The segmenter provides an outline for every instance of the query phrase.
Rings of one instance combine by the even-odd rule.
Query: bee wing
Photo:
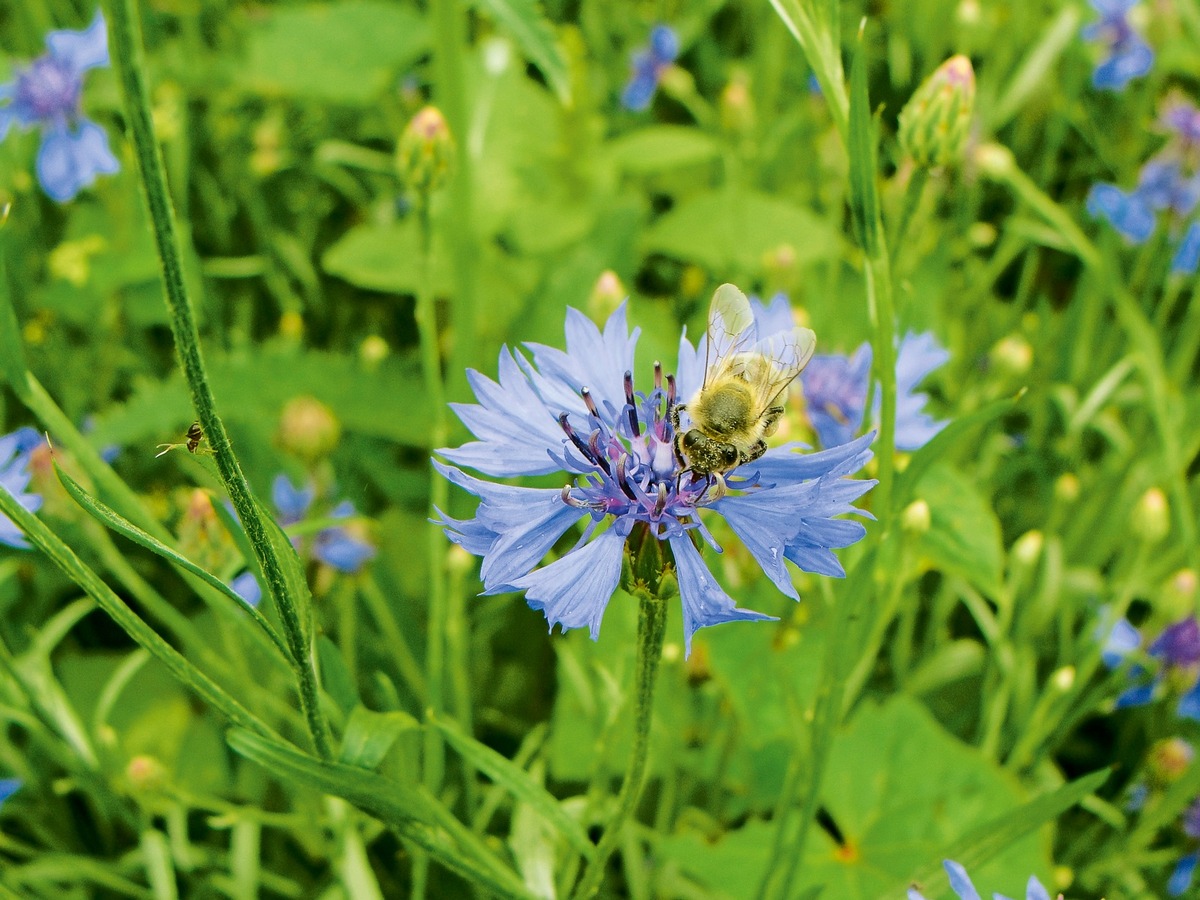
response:
[[[732,365],[735,359],[749,348],[754,336],[752,309],[745,294],[731,284],[723,284],[715,291],[709,312],[706,344],[704,386],[715,380]]]
[[[797,326],[789,331],[776,333],[758,342],[744,358],[746,371],[743,376],[754,388],[756,413],[760,414],[775,404],[779,396],[802,371],[814,354],[816,343],[815,333],[807,328]]]

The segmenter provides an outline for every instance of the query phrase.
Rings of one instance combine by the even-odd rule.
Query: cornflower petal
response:
[[[1126,619],[1121,617],[1113,626],[1106,640],[1102,650],[1102,659],[1108,668],[1116,668],[1127,656],[1141,645],[1141,633]]]
[[[1128,240],[1136,244],[1144,243],[1155,231],[1156,220],[1153,212],[1142,197],[1135,192],[1129,194],[1113,184],[1098,183],[1090,189],[1086,202],[1087,211],[1094,217],[1105,219]]]
[[[863,426],[872,359],[872,350],[869,343],[863,343],[850,358],[839,354],[814,356],[800,376],[806,403],[806,413],[822,447],[833,447],[850,442]]]
[[[1193,687],[1183,694],[1178,703],[1177,710],[1177,715],[1181,717],[1200,721],[1200,680]]]
[[[642,112],[649,108],[657,90],[658,82],[657,73],[647,57],[647,64],[635,60],[633,73],[621,92],[621,104],[624,108],[633,112]]]
[[[23,780],[16,778],[4,778],[0,780],[0,806],[23,786]]]
[[[1092,78],[1093,86],[1099,89],[1122,90],[1133,79],[1146,75],[1153,66],[1155,55],[1150,46],[1136,34],[1129,32],[1125,38],[1114,45],[1110,56],[1101,62],[1094,68]]]
[[[943,866],[948,875],[951,887],[961,900],[981,900],[980,896],[975,888],[964,867],[960,864],[951,860],[943,860]]]
[[[909,887],[907,893],[907,900],[926,900],[923,894],[915,888]]]
[[[38,180],[49,197],[59,202],[66,202],[72,199],[83,189],[94,183],[98,175],[114,173],[119,170],[119,164],[109,147],[107,134],[97,124],[81,118],[74,130],[67,126],[49,127],[44,131],[36,162]]]
[[[1031,875],[1027,883],[1026,892],[1026,900],[1050,900],[1050,895],[1047,889],[1035,876]]]
[[[691,640],[694,633],[698,628],[739,620],[751,621],[774,620],[778,618],[750,610],[737,608],[735,601],[726,594],[709,571],[689,535],[685,533],[668,538],[675,560],[678,585],[683,611],[685,647],[685,656],[690,655]]]
[[[42,444],[44,438],[36,429],[25,426],[0,437],[0,466],[6,465],[14,455],[27,453]]]
[[[759,298],[751,296],[749,300],[753,314],[757,337],[761,339],[777,333],[788,332],[794,327],[795,322],[787,295],[783,293],[777,293],[771,299],[770,304],[764,304]]]
[[[1156,657],[1173,666],[1190,666],[1200,662],[1200,622],[1192,615],[1166,627],[1148,648],[1149,654]]]
[[[1183,895],[1191,886],[1197,865],[1200,861],[1200,850],[1183,856],[1176,865],[1168,881],[1167,888],[1170,896],[1175,897]]]
[[[651,29],[650,40],[650,50],[655,59],[661,63],[671,63],[677,58],[679,51],[679,43],[675,30],[666,25],[660,24]]]
[[[5,453],[9,458],[0,455],[0,489],[8,492],[29,512],[37,512],[41,507],[43,500],[39,494],[25,493],[32,477],[29,467],[29,450],[18,450],[14,456],[13,451],[21,446],[27,432],[23,429],[0,439],[6,443]],[[18,549],[29,549],[30,546],[21,530],[6,516],[0,515],[0,543]]]
[[[513,581],[514,590],[524,590],[529,607],[543,611],[552,631],[555,625],[561,625],[564,631],[573,628],[588,627],[591,638],[597,641],[604,612],[618,585],[626,536],[616,528],[611,528],[595,537],[592,541],[545,566]]]
[[[310,484],[300,487],[295,487],[287,476],[281,473],[274,480],[272,486],[272,501],[279,513],[282,524],[289,525],[300,521],[307,513],[315,497],[315,487]]]
[[[481,499],[474,519],[463,523],[443,518],[447,536],[473,554],[482,557],[481,574],[486,594],[511,591],[514,580],[529,573],[569,528],[587,515],[587,511],[562,502],[560,490],[519,487],[492,483],[475,478],[453,467],[434,461],[435,468],[449,481]]]
[[[1158,677],[1146,684],[1138,685],[1128,689],[1118,696],[1114,704],[1115,709],[1127,708],[1145,705],[1152,701],[1162,678]]]
[[[108,66],[110,62],[105,19],[101,11],[99,9],[88,27],[82,31],[66,30],[51,31],[46,38],[46,46],[52,56],[59,62],[72,68],[75,72],[80,73],[92,68]]]
[[[261,601],[262,589],[257,577],[251,571],[246,570],[234,578],[229,584],[233,591],[245,602],[252,607],[257,607]]]
[[[313,545],[313,555],[322,562],[341,572],[352,574],[360,571],[364,564],[376,555],[376,548],[368,542],[353,535],[343,528],[333,528],[320,531]]]
[[[897,399],[895,445],[899,450],[912,451],[919,449],[946,426],[947,422],[937,420],[922,410],[929,397],[916,391],[917,386],[929,374],[946,363],[950,357],[949,351],[941,347],[932,333],[910,333],[901,341],[897,356]],[[875,415],[877,419],[879,402],[877,400]]]
[[[870,445],[876,435],[874,431],[849,442],[813,453],[800,453],[806,446],[795,442],[770,449],[758,460],[734,470],[732,475],[748,477],[757,471],[763,484],[782,484],[816,478],[829,474],[844,476],[860,470],[873,456]],[[876,482],[853,482],[870,486]]]
[[[534,342],[524,344],[532,353],[538,371],[530,375],[545,405],[563,411],[586,413],[580,397],[580,390],[588,388],[598,407],[601,420],[611,427],[616,424],[616,418],[625,403],[624,388],[624,373],[633,369],[635,348],[641,328],[628,329],[626,303],[623,302],[608,318],[603,332],[583,313],[569,306],[566,316],[566,351]]]
[[[1171,263],[1171,271],[1176,274],[1194,274],[1200,265],[1200,221],[1196,221],[1189,226],[1176,250]]]

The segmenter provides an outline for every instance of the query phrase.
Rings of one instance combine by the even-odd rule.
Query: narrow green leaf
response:
[[[353,709],[348,718],[339,753],[339,761],[348,765],[372,770],[377,767],[403,732],[420,729],[420,724],[413,717],[401,711],[378,713],[360,705]]]
[[[879,238],[878,231],[880,219],[876,179],[875,133],[868,97],[866,52],[860,39],[854,58],[851,73],[849,130],[849,199],[856,236],[865,254],[873,257],[879,253]]]
[[[421,787],[408,787],[360,768],[332,762],[325,763],[281,741],[237,728],[227,734],[228,743],[237,752],[279,776],[303,783],[316,790],[342,798],[397,829],[401,836],[419,846],[448,869],[505,897],[527,898],[531,896],[515,873],[493,854],[480,839],[461,824],[435,799]]]
[[[199,578],[231,601],[239,615],[246,614],[252,619],[286,660],[291,661],[291,657],[281,638],[258,610],[248,604],[227,585],[215,576],[130,522],[89,494],[62,469],[55,461],[54,466],[61,483],[75,502],[100,523],[176,565]]]
[[[0,513],[11,519],[35,547],[72,581],[81,588],[137,643],[160,659],[177,679],[220,712],[233,723],[254,733],[273,734],[271,729],[170,645],[123,602],[93,570],[89,567],[39,519],[28,511],[7,491],[0,490]]]
[[[1066,784],[1052,792],[1040,796],[976,828],[946,846],[944,852],[937,854],[936,859],[886,897],[901,896],[911,882],[933,882],[942,872],[941,859],[952,859],[962,864],[969,870],[984,863],[1023,836],[1049,822],[1099,788],[1109,778],[1110,770],[1103,769]]]
[[[594,848],[580,824],[565,812],[559,802],[525,771],[500,754],[469,736],[447,721],[435,720],[432,724],[442,733],[448,743],[466,760],[497,784],[505,788],[519,801],[526,803],[559,831],[574,848],[586,857],[591,857]]]
[[[995,104],[984,104],[983,113],[989,118],[988,131],[996,134],[1021,108],[1038,87],[1054,85],[1058,62],[1065,48],[1073,42],[1078,34],[1080,14],[1076,6],[1066,6],[1048,25],[1042,37],[1031,49],[1015,73],[1003,81],[1007,86],[1005,91]]]
[[[556,41],[552,24],[544,17],[536,0],[477,0],[477,5],[483,8],[507,30],[516,41],[524,55],[538,67],[557,96],[564,103],[570,100],[570,83],[567,63]]]
[[[325,635],[318,635],[316,642],[316,651],[320,666],[322,686],[344,714],[348,714],[361,703],[354,677],[350,671],[337,645]]]

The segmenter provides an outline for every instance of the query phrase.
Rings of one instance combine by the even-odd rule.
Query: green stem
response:
[[[281,620],[290,651],[296,663],[301,704],[316,752],[325,760],[332,757],[329,729],[319,704],[319,687],[299,602],[288,585],[284,565],[268,533],[268,527],[237,460],[208,383],[191,299],[185,282],[182,249],[166,179],[165,170],[153,128],[136,0],[110,0],[112,55],[122,86],[128,119],[159,253],[175,343],[189,388],[194,409],[214,452],[218,471],[250,541]]]
[[[644,596],[640,597],[636,681],[636,701],[634,746],[617,800],[617,808],[583,874],[581,882],[572,896],[576,900],[588,900],[597,893],[601,885],[607,861],[618,844],[626,821],[635,808],[640,797],[647,762],[655,683],[664,639],[666,611],[665,601],[657,597]]]
[[[915,166],[907,183],[900,214],[891,242],[892,250],[892,264],[894,267],[898,248],[902,245],[924,192],[929,176],[929,170],[923,166]]]

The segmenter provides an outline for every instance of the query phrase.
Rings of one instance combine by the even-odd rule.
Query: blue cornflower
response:
[[[1169,678],[1176,689],[1182,691],[1177,708],[1177,716],[1200,720],[1200,681],[1196,680],[1200,667],[1200,621],[1193,617],[1188,617],[1167,627],[1147,648],[1148,655],[1160,661],[1160,670],[1148,681],[1143,681],[1147,671],[1141,666],[1132,666],[1129,677],[1141,682],[1123,692],[1115,702],[1115,708],[1127,708],[1148,704],[1159,696],[1163,682]],[[1115,625],[1106,641],[1102,652],[1105,664],[1114,667],[1140,645],[1140,635],[1127,621],[1121,620]]]
[[[313,557],[341,572],[356,573],[377,553],[375,547],[343,526],[334,526],[320,531],[312,543]],[[296,524],[306,517],[317,493],[311,483],[298,488],[283,474],[279,474],[272,484],[272,500],[279,514],[279,522],[285,526]],[[356,514],[356,508],[347,500],[338,504],[329,514],[329,518],[340,519],[353,518]]]
[[[719,513],[780,590],[798,600],[784,559],[807,571],[837,576],[845,574],[832,550],[857,542],[866,533],[862,523],[833,517],[858,511],[851,504],[876,482],[847,479],[869,460],[871,435],[819,453],[801,454],[797,443],[781,446],[725,474],[726,491],[711,477],[684,470],[674,451],[670,412],[678,397],[687,397],[702,385],[704,352],[681,338],[678,381],[655,364],[653,390],[635,393],[632,372],[638,330],[629,333],[624,303],[609,318],[602,331],[576,309],[566,312],[566,352],[539,344],[525,344],[532,358],[506,347],[500,352],[498,382],[472,370],[467,375],[479,403],[451,405],[478,440],[438,452],[451,462],[496,477],[563,473],[569,482],[561,489],[512,486],[481,479],[435,460],[433,465],[448,479],[481,500],[472,519],[458,520],[437,511],[449,539],[482,559],[481,572],[485,595],[524,590],[529,606],[543,611],[551,628],[587,628],[596,640],[606,606],[620,583],[627,539],[636,547],[655,537],[666,565],[674,570],[682,605],[686,650],[696,629],[724,622],[773,618],[738,607],[710,574],[698,548],[701,539],[720,552],[700,512]],[[587,524],[572,550],[542,568],[535,567],[567,531],[579,521]]]
[[[801,382],[806,401],[808,417],[823,448],[843,443],[861,431],[870,383],[872,347],[864,342],[850,358],[843,355],[815,356],[801,375]],[[934,419],[924,409],[928,396],[915,390],[925,377],[949,360],[949,352],[940,346],[933,334],[909,332],[900,343],[897,356],[897,402],[895,444],[897,449],[912,452],[923,446],[948,423]],[[872,416],[878,421],[880,401],[876,395]]]
[[[1090,189],[1086,202],[1087,210],[1093,217],[1105,219],[1132,244],[1144,243],[1156,230],[1158,213],[1164,212],[1176,231],[1196,213],[1200,205],[1200,110],[1181,96],[1173,96],[1164,106],[1160,122],[1169,135],[1168,143],[1142,166],[1135,189],[1128,192],[1111,183],[1098,183]],[[1171,262],[1171,272],[1193,274],[1200,265],[1200,220],[1194,220],[1184,227]]]
[[[951,888],[961,900],[980,900],[980,896],[963,866],[953,860],[944,860],[943,865],[949,878]],[[1025,900],[1050,900],[1050,893],[1035,876],[1031,875],[1027,883]],[[908,900],[925,900],[923,894],[915,888],[908,888]],[[1003,895],[997,893],[993,894],[994,900],[1009,900]]]
[[[42,496],[25,492],[32,477],[29,466],[31,453],[42,441],[41,435],[33,428],[25,427],[0,437],[0,488],[11,493],[26,510],[34,513],[42,506]],[[7,517],[0,515],[0,544],[21,549],[28,549],[29,545],[20,529]]]
[[[632,73],[622,93],[621,102],[626,109],[633,111],[643,111],[649,107],[664,71],[675,61],[679,52],[678,37],[673,29],[665,25],[657,25],[652,29],[648,47],[637,52],[632,59]]]
[[[1148,73],[1154,63],[1154,52],[1142,37],[1133,28],[1128,19],[1128,14],[1139,0],[1089,0],[1090,4],[1100,15],[1100,21],[1085,26],[1081,31],[1085,40],[1101,42],[1107,45],[1108,55],[1097,64],[1093,72],[1093,84],[1096,88],[1120,91],[1132,80]]]
[[[8,104],[0,107],[0,141],[14,123],[26,130],[39,125],[42,136],[36,164],[37,177],[47,195],[59,202],[70,201],[82,189],[92,184],[98,175],[118,172],[119,164],[109,147],[107,134],[101,127],[81,114],[82,75],[89,69],[109,65],[105,19],[98,10],[92,22],[84,31],[59,30],[49,33],[46,38],[47,52],[19,72],[14,80],[0,86],[0,101]]]

